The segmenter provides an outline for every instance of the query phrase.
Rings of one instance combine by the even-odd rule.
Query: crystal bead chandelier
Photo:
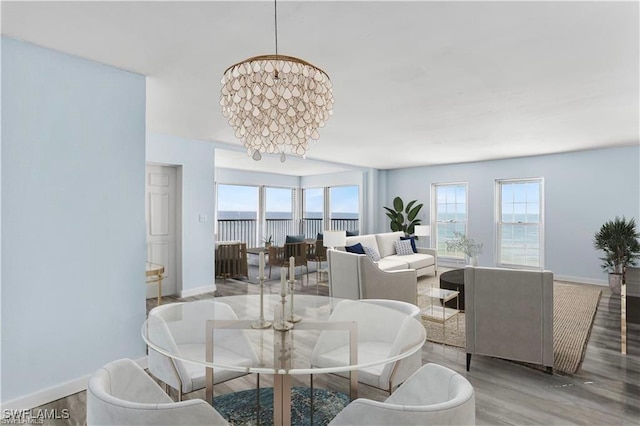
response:
[[[334,101],[331,81],[324,71],[305,61],[297,58],[278,54],[277,29],[277,5],[274,0],[275,18],[275,55],[265,55],[253,57],[231,66],[223,73],[220,101],[222,112],[234,130],[235,136],[243,142],[249,156],[256,160],[260,160],[263,153],[279,153],[281,162],[286,161],[286,153],[304,157],[309,147],[309,139],[316,141],[319,137],[318,129],[323,127],[331,114]]]

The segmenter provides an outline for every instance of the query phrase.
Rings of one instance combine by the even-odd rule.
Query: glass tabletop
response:
[[[420,295],[439,299],[445,301],[445,302],[450,300],[459,294],[459,292],[452,290],[437,288],[431,288],[419,293]]]
[[[147,276],[152,275],[160,274],[164,272],[164,266],[162,265],[147,261],[145,263],[145,271]]]
[[[167,356],[198,365],[251,373],[272,374],[312,374],[349,371],[392,362],[406,357],[421,349],[426,339],[426,332],[421,323],[405,314],[387,307],[364,301],[344,301],[353,305],[365,315],[350,321],[329,321],[333,308],[343,300],[322,296],[298,295],[294,296],[294,312],[302,318],[289,332],[283,332],[270,328],[254,330],[251,326],[260,316],[260,295],[242,295],[216,298],[208,300],[170,304],[157,307],[151,311],[142,328],[143,340],[153,349]],[[379,354],[359,349],[355,364],[347,357],[336,357],[329,367],[312,366],[312,354],[322,335],[325,340],[328,332],[334,340],[351,343],[350,327],[355,327],[361,339],[381,331],[372,330],[366,318],[399,317],[402,324],[404,343],[399,350],[390,354]],[[267,293],[264,297],[264,319],[273,322],[275,310],[281,311],[281,296]],[[217,351],[224,353],[226,347],[241,348],[250,355],[244,356],[248,361],[241,365],[235,364],[233,357],[216,355]],[[213,355],[206,350],[207,343],[212,347]],[[289,300],[287,296],[286,315],[290,310]]]

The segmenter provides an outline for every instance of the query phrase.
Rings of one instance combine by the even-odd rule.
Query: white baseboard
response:
[[[32,409],[82,391],[86,390],[88,382],[92,374],[89,374],[70,381],[49,387],[24,396],[7,401],[0,402],[1,410],[27,410]],[[146,356],[133,360],[143,368],[147,368],[148,361]]]
[[[191,289],[183,290],[182,290],[180,294],[181,298],[184,298],[194,296],[205,293],[214,292],[217,288],[215,284],[204,286],[203,286]]]
[[[560,275],[554,275],[554,280],[559,281],[565,281],[574,283],[585,284],[590,284],[604,286],[608,286],[608,281],[606,280],[595,279],[580,277],[576,277]]]

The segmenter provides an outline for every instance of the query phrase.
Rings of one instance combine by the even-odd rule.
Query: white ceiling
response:
[[[300,57],[326,70],[334,83],[335,111],[306,157],[334,163],[295,162],[298,175],[338,171],[351,165],[384,169],[524,156],[639,143],[639,2],[381,2],[279,1],[278,6],[279,53]],[[239,2],[2,2],[2,34],[147,75],[147,124],[149,131],[238,145],[218,105],[221,74],[228,66],[251,56],[274,53],[272,1]],[[240,161],[237,151],[218,155],[223,166],[293,174],[294,163]]]

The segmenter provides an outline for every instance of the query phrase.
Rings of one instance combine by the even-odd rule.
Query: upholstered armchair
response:
[[[394,271],[384,271],[377,267],[368,256],[363,256],[337,250],[327,250],[329,269],[329,290],[332,297],[348,299],[386,299],[403,301],[414,305],[417,304],[417,278],[416,271],[412,269],[406,269]]]
[[[415,328],[411,327],[410,322],[415,321],[413,317],[398,309],[391,309],[379,303],[364,303],[359,301],[343,300],[336,305],[328,321],[358,321],[358,363],[365,364],[374,360],[397,355],[407,346],[420,339]],[[387,391],[391,393],[394,388],[403,382],[422,365],[421,350],[416,353],[398,361],[363,368],[358,370],[358,378],[359,382]],[[349,358],[349,339],[347,333],[337,333],[330,331],[325,331],[320,336],[312,352],[311,359],[311,365],[315,367],[326,368],[344,364]],[[346,378],[349,373],[335,373]],[[424,328],[416,328],[424,333]]]
[[[542,365],[551,373],[554,363],[553,340],[553,273],[549,271],[515,270],[467,266],[465,270],[465,306],[467,370],[469,370],[472,355],[476,354]]]
[[[360,398],[352,402],[335,417],[329,424],[334,426],[345,425],[353,426],[364,425],[475,425],[475,399],[473,387],[466,378],[448,368],[435,364],[426,364],[417,371],[390,396],[383,402]]]
[[[146,372],[130,359],[122,359],[112,362],[99,369],[90,379],[87,388],[87,415],[86,422],[87,426],[157,425],[227,425],[228,423],[214,408],[201,399],[197,399],[180,402],[174,402],[153,380]]]
[[[154,308],[149,315],[149,321],[162,321],[164,324],[156,324],[148,329],[155,334],[151,337],[153,341],[162,342],[163,347],[173,347],[175,353],[180,353],[187,358],[204,359],[206,343],[205,334],[207,320],[237,320],[238,318],[229,305],[215,301],[190,302],[193,306],[188,310],[182,311],[182,315],[174,320],[166,320],[160,315],[153,315],[158,310],[168,308],[175,309],[175,304]],[[149,347],[148,360],[149,373],[178,391],[178,399],[182,400],[182,394],[205,388],[206,371],[205,367],[166,356]],[[257,357],[243,330],[218,330],[214,350],[214,358],[224,364],[248,367],[256,363]],[[214,368],[214,383],[222,382],[245,375],[243,371],[236,371]]]
[[[626,282],[626,291],[627,296],[636,297],[640,297],[640,267],[628,267],[625,274]]]

